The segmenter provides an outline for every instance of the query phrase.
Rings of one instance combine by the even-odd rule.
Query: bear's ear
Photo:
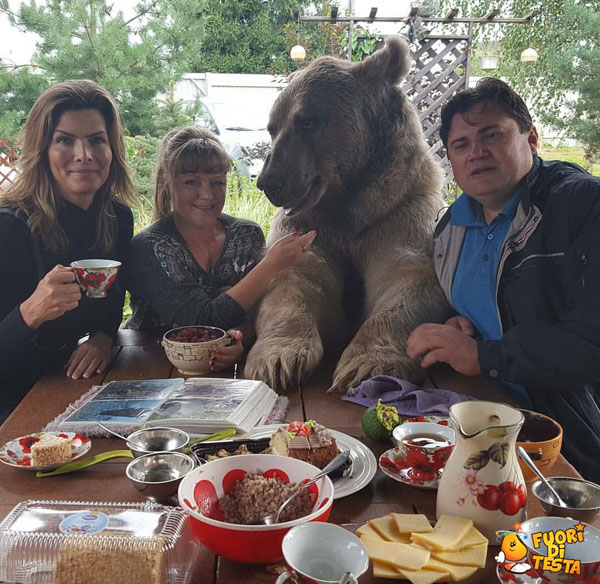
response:
[[[365,79],[379,80],[383,79],[389,83],[394,85],[400,82],[408,73],[410,66],[410,50],[407,42],[402,38],[398,36],[387,37],[384,47],[353,67],[354,74]]]

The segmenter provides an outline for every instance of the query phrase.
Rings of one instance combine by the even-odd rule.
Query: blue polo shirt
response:
[[[484,340],[497,340],[501,338],[502,332],[497,308],[496,289],[496,277],[503,245],[511,223],[515,216],[520,196],[518,191],[511,198],[504,209],[487,226],[483,218],[482,205],[470,197],[463,193],[452,207],[451,224],[458,226],[463,226],[466,230],[464,241],[452,288],[452,303],[457,312],[469,318],[481,335]]]
[[[520,198],[518,190],[511,198],[501,213],[497,215],[488,226],[483,219],[482,205],[464,193],[459,197],[452,207],[451,224],[465,227],[466,233],[452,287],[452,305],[458,313],[467,317],[474,325],[484,340],[499,340],[502,336],[502,332],[496,297],[496,278],[503,246],[511,223],[515,216]],[[531,402],[523,386],[503,382],[509,392],[522,407],[531,407]]]

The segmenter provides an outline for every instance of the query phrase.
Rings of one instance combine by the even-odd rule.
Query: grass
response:
[[[545,160],[561,160],[575,163],[581,166],[595,176],[600,176],[600,164],[593,164],[585,159],[583,147],[568,147],[560,145],[556,147],[549,147],[539,148],[538,151],[539,155]]]

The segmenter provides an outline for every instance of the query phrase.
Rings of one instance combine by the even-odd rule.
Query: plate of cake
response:
[[[49,432],[33,433],[13,439],[0,448],[0,462],[10,466],[32,470],[51,470],[71,461],[79,458],[86,454],[91,448],[91,439],[74,432]]]
[[[337,431],[328,429],[312,420],[307,422],[293,422],[289,424],[257,426],[251,431],[240,436],[238,440],[226,441],[216,444],[202,443],[191,447],[194,454],[208,459],[235,454],[250,454],[258,452],[275,454],[300,459],[322,468],[342,450],[351,450],[351,467],[338,478],[333,478],[335,499],[347,496],[361,489],[371,481],[377,469],[377,462],[371,450],[357,439]],[[227,441],[232,446],[224,449]],[[211,448],[210,456],[206,456]],[[211,451],[215,447],[216,452]]]

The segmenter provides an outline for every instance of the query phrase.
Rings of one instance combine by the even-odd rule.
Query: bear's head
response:
[[[272,148],[258,179],[258,186],[274,205],[285,208],[288,215],[305,212],[327,201],[331,204],[338,198],[351,196],[393,165],[399,149],[412,147],[408,142],[423,140],[418,118],[397,85],[409,71],[409,47],[400,37],[387,38],[385,47],[358,64],[330,57],[321,57],[291,76],[289,84],[276,101],[271,111],[268,128],[272,139]]]

